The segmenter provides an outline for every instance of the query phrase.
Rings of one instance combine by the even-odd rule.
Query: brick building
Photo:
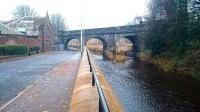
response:
[[[30,47],[41,47],[39,48],[43,51],[47,51],[52,50],[53,46],[53,33],[51,25],[49,18],[48,13],[47,14],[45,17],[25,17],[18,19],[2,23],[9,29],[13,29],[12,30],[19,33],[15,34],[9,34],[7,35],[3,33],[1,35],[1,40],[0,44],[2,44],[4,40],[4,44],[7,44],[8,42],[8,41],[15,40],[16,43],[14,44],[20,44],[22,43],[27,45]],[[7,43],[6,42],[7,40]]]

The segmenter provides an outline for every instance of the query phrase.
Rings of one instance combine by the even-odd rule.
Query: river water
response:
[[[102,57],[103,56],[95,55],[94,56],[97,62],[100,66],[104,72],[107,80],[111,85],[114,91],[118,97],[124,108],[125,112],[200,112],[200,81],[195,80],[186,78],[176,74],[170,73],[165,73],[158,70],[155,66],[141,62],[137,60],[131,59],[123,63],[118,63],[110,61],[103,60]]]

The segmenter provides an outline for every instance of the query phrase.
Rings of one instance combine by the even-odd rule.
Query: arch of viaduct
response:
[[[144,41],[145,25],[143,24],[140,24],[136,25],[130,25],[124,26],[110,27],[102,28],[88,29],[84,29],[83,32],[83,43],[86,44],[88,40],[92,38],[96,38],[102,41],[103,45],[103,53],[110,48],[114,47],[118,41],[122,38],[126,38],[130,40],[133,44],[133,50],[134,54],[136,54],[144,49]],[[60,44],[64,44],[65,46],[65,48],[66,50],[68,45],[67,45],[69,41],[73,39],[77,39],[80,40],[80,30],[72,30],[70,31],[63,31],[59,32],[58,36]]]

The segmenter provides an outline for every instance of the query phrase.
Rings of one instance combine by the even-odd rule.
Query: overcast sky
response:
[[[83,23],[83,27],[86,28],[92,28],[103,27],[116,26],[123,25],[132,20],[137,15],[144,15],[146,12],[146,4],[148,0],[0,0],[0,20],[11,20],[13,16],[12,17],[12,13],[16,6],[23,4],[29,5],[33,8],[38,12],[40,16],[45,16],[47,9],[49,13],[49,15],[53,13],[58,13],[62,14],[65,18],[68,25],[70,29],[79,29],[81,21],[80,16],[81,18],[81,13],[82,11]]]

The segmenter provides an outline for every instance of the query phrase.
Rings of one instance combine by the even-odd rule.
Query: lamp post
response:
[[[82,21],[82,14],[81,16],[81,33],[80,37],[81,43],[81,55],[83,51],[83,34]]]
[[[83,20],[82,15],[82,0],[81,1],[80,7],[81,17],[81,33],[80,37],[81,45],[81,56],[83,52],[83,46],[84,48],[83,41],[83,22],[82,18]]]

